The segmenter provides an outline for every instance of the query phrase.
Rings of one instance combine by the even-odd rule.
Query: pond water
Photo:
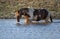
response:
[[[21,18],[21,23],[20,21],[21,25],[16,25],[16,19],[0,19],[0,39],[60,39],[60,20],[53,20],[53,23],[45,24],[47,25],[43,24],[35,24],[25,25],[22,19]]]

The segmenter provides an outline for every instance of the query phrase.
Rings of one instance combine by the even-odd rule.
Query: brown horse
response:
[[[30,19],[33,19],[35,21],[46,20],[44,21],[48,22],[49,17],[51,22],[52,22],[52,18],[50,13],[45,9],[39,9],[27,8],[22,8],[19,10],[17,10],[15,15],[16,15],[17,22],[20,22],[20,20],[23,14],[26,22],[26,23],[30,23]]]

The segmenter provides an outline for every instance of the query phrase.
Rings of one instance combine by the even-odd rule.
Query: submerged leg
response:
[[[31,17],[28,16],[24,16],[25,20],[25,24],[30,24],[31,22],[29,18]]]

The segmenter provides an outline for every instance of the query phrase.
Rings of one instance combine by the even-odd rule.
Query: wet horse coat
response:
[[[22,15],[24,15],[25,19],[29,19],[27,18],[32,19],[35,21],[38,21],[43,20],[48,21],[48,19],[49,17],[51,22],[52,22],[52,18],[50,13],[45,9],[39,9],[27,8],[22,8],[19,10],[17,10],[15,15],[16,15],[17,22],[21,21],[18,19],[21,19]],[[27,16],[27,17],[26,18],[26,16]]]

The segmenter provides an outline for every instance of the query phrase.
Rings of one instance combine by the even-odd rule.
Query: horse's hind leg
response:
[[[50,21],[53,22],[52,20],[52,16],[50,14]]]
[[[30,17],[26,15],[25,17],[24,15],[25,20],[25,24],[30,24],[31,22],[30,18],[29,20]]]
[[[49,23],[50,21],[49,22],[50,18],[48,16],[45,20],[45,23]]]
[[[54,22],[52,20],[51,14],[50,16],[48,16],[45,20],[46,23],[50,22]]]

